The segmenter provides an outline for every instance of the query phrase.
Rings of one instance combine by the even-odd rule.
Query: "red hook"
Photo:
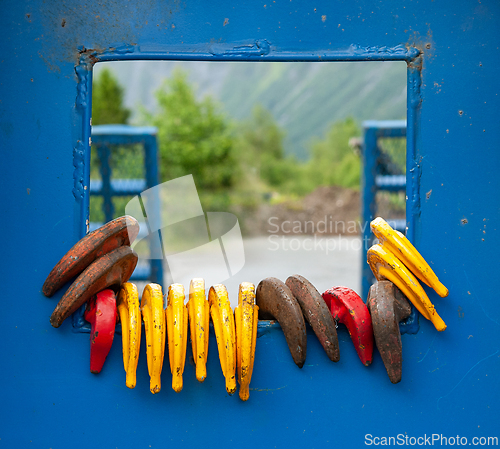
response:
[[[332,315],[334,319],[346,325],[359,357],[362,363],[366,366],[372,364],[373,348],[374,343],[373,336],[372,321],[368,310],[361,298],[350,288],[340,286],[334,287],[324,292],[322,296],[329,307]]]
[[[114,336],[117,314],[115,293],[109,288],[98,293],[88,302],[85,314],[85,319],[91,323],[91,330],[90,339],[91,343],[90,360],[90,371],[95,374],[100,372],[111,348]]]

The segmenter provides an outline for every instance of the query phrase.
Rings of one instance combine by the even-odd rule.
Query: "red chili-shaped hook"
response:
[[[91,323],[91,330],[90,339],[91,343],[90,360],[90,371],[95,374],[100,372],[112,345],[114,334],[117,314],[115,293],[110,288],[97,293],[89,302],[85,314],[85,319]]]
[[[346,325],[359,357],[362,363],[366,366],[370,365],[372,361],[373,351],[373,332],[371,318],[368,309],[359,296],[350,288],[340,286],[334,287],[324,292],[322,296],[329,307],[334,319]]]

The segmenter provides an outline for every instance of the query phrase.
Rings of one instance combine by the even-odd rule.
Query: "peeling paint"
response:
[[[382,57],[379,59],[401,59],[409,61],[413,59],[418,56],[420,52],[417,48],[409,46],[399,45],[393,47],[383,46],[360,46],[356,44],[352,44],[351,48],[354,55],[367,55],[367,60],[372,59],[368,57],[375,55]]]
[[[73,175],[74,183],[74,187],[72,191],[75,198],[79,203],[83,199],[84,191],[84,146],[82,142],[78,141],[76,146],[73,151],[73,160],[74,170]]]
[[[422,101],[421,87],[422,83],[422,56],[420,54],[408,63],[408,92],[407,141],[407,172],[411,178],[411,182],[407,184],[407,205],[410,205],[408,215],[410,216],[408,233],[411,240],[411,235],[414,231],[413,226],[421,214],[420,190],[421,166],[417,150],[417,135],[418,131],[416,127],[419,122],[419,117]]]
[[[254,56],[260,56],[269,55],[271,47],[269,41],[265,40],[258,40],[240,45],[234,46],[229,46],[226,44],[215,44],[211,47],[210,51],[214,56],[229,55]]]

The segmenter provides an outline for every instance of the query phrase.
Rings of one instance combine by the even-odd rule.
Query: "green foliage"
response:
[[[276,167],[284,162],[284,154],[283,145],[284,133],[275,121],[271,113],[260,105],[256,105],[253,110],[251,117],[240,124],[237,130],[237,151],[240,163],[247,176],[253,173],[262,181],[272,186],[277,186],[282,184],[282,180],[280,176],[276,171]]]
[[[251,118],[242,122],[239,129],[239,143],[241,154],[246,160],[257,166],[261,166],[265,159],[274,159],[281,160],[284,156],[283,141],[285,134],[283,130],[279,127],[271,113],[261,105],[258,105],[253,108]]]
[[[113,75],[108,69],[104,69],[93,84],[92,107],[92,125],[115,124],[126,124],[131,112],[123,106],[124,90]],[[112,146],[110,164],[112,168],[112,178],[144,178],[144,157],[142,149],[137,146],[128,146],[120,147]],[[102,209],[103,197],[91,197],[90,206],[90,213],[91,221],[104,221],[104,216]],[[94,144],[91,149],[91,179],[100,179],[100,161],[97,149]],[[115,209],[115,217],[124,215],[124,207],[129,199],[121,197],[112,199]]]
[[[237,152],[244,172],[246,184],[253,184],[255,193],[265,194],[271,189],[289,194],[294,193],[301,194],[309,190],[304,185],[305,165],[292,156],[285,157],[284,145],[285,131],[279,126],[271,113],[261,105],[256,105],[253,110],[250,118],[241,122],[237,130]]]
[[[328,131],[323,140],[313,140],[311,147],[311,158],[308,164],[308,173],[315,181],[317,185],[335,185],[352,188],[359,187],[361,164],[359,156],[353,150],[349,145],[349,138],[361,135],[359,127],[353,118],[348,118],[343,121],[334,123]]]
[[[158,128],[159,147],[161,158],[160,171],[162,182],[185,175],[192,174],[200,193],[221,193],[233,186],[237,175],[234,147],[234,139],[227,119],[220,111],[214,100],[208,96],[198,102],[192,87],[188,84],[186,72],[175,71],[173,75],[156,94],[160,110],[157,115],[150,118],[152,124]],[[209,201],[208,196],[204,199],[212,203],[228,204],[222,193],[220,200]]]
[[[123,106],[124,89],[120,85],[110,70],[104,69],[101,73],[98,79],[94,81],[92,91],[92,121],[93,125],[110,124],[126,124],[130,115],[130,110]]]
[[[222,112],[211,96],[198,100],[185,72],[175,71],[156,94],[159,107],[155,115],[145,114],[147,121],[158,128],[158,138],[160,157],[160,173],[162,182],[192,173],[205,210],[231,210],[249,214],[266,198],[296,199],[312,191],[320,185],[335,185],[358,188],[360,180],[360,160],[348,143],[350,138],[361,134],[355,119],[349,118],[333,124],[323,138],[314,140],[309,147],[310,160],[304,163],[293,156],[285,156],[284,145],[286,135],[269,110],[260,105],[254,107],[249,118],[239,123],[232,123]],[[129,112],[122,106],[123,90],[109,73],[104,72],[96,83],[94,95],[101,95],[101,100],[94,101],[94,113],[99,117],[111,117],[110,121],[126,120]],[[137,147],[113,148],[111,162],[114,177],[143,177],[143,154]],[[108,98],[114,97],[113,104],[117,113],[113,115],[102,100],[105,91],[110,92]],[[121,213],[127,199],[118,197],[114,202],[117,214]]]
[[[237,129],[237,143],[238,155],[245,173],[245,180],[247,184],[253,184],[256,193],[264,194],[271,190],[289,197],[305,195],[321,185],[339,185],[345,187],[359,187],[360,177],[360,161],[359,157],[348,144],[350,138],[360,135],[360,130],[354,119],[349,118],[341,122],[334,123],[323,139],[316,139],[310,146],[310,162],[300,162],[293,156],[285,156],[283,145],[285,138],[285,132],[276,122],[270,111],[259,105],[253,109],[251,117],[241,123]]]
[[[387,153],[390,157],[392,161],[401,171],[404,175],[406,172],[406,140],[405,136],[400,138],[382,138],[378,140],[378,144],[382,152]]]
[[[261,104],[273,114],[286,131],[284,145],[287,154],[294,154],[299,160],[308,161],[307,143],[315,136],[322,136],[329,128],[331,122],[343,121],[346,116],[353,116],[359,124],[364,120],[385,120],[406,117],[406,62],[375,62],[322,62],[314,63],[292,62],[276,62],[249,64],[238,64],[228,63],[227,72],[224,76],[219,96],[230,116],[240,120],[250,115],[254,104]],[[208,70],[193,76],[206,76]],[[251,89],[241,89],[242,85],[251,87]]]

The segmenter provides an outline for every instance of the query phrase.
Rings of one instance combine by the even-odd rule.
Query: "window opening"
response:
[[[107,83],[108,95],[121,99],[114,116],[133,126],[156,126],[158,130],[159,178],[162,182],[192,173],[204,212],[231,212],[238,218],[245,249],[244,267],[226,281],[232,304],[236,305],[238,284],[246,280],[257,284],[263,278],[273,276],[283,279],[298,272],[311,281],[320,292],[335,285],[345,285],[362,294],[361,253],[368,249],[364,247],[361,180],[363,123],[367,120],[400,120],[406,118],[406,62],[328,62],[316,63],[294,62],[216,62],[122,61],[96,64],[94,68],[93,121],[100,102],[105,104],[106,94],[99,93],[99,84]],[[142,177],[143,153],[138,146],[121,146],[111,151],[112,180]],[[405,176],[405,138],[381,139],[377,145],[385,161],[381,166],[395,171],[394,175]],[[384,192],[376,195],[376,211],[386,218],[405,219],[404,193]],[[186,236],[210,220],[206,214],[202,221],[187,220],[173,231],[171,238]],[[90,222],[103,220],[102,199],[92,195],[90,203]],[[97,149],[93,145],[91,183],[97,184],[101,176]],[[133,196],[113,198],[113,217],[124,215],[125,205]],[[174,281],[165,255],[163,288]],[[174,255],[187,246],[181,244],[169,253]],[[230,271],[230,261],[225,253],[225,262]]]

